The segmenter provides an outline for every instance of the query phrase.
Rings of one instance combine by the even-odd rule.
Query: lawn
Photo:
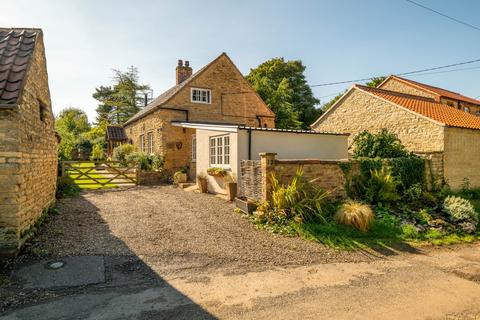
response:
[[[89,189],[112,188],[116,188],[119,186],[114,183],[107,183],[110,179],[109,175],[112,175],[106,171],[98,171],[91,168],[95,168],[95,162],[78,162],[70,165],[76,169],[71,169],[69,168],[65,170],[65,175],[72,179],[74,184],[83,189]],[[78,172],[87,173],[88,176],[83,175]]]

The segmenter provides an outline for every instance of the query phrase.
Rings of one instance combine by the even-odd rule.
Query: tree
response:
[[[59,147],[59,156],[61,159],[68,160],[72,158],[72,153],[78,146],[85,147],[87,143],[82,135],[91,129],[86,113],[82,110],[77,108],[70,107],[61,111],[57,118],[55,120],[55,128],[61,139]]]
[[[378,77],[374,77],[368,82],[366,82],[366,85],[370,87],[376,87],[383,82],[386,78],[385,76],[382,76]]]
[[[113,102],[113,90],[111,86],[101,86],[95,89],[95,93],[93,93],[92,97],[100,102],[96,109],[97,114],[96,121],[99,123],[104,121],[108,123],[114,123],[115,121],[113,113],[114,109],[114,105],[108,104]]]
[[[106,121],[113,124],[122,124],[138,112],[144,105],[144,97],[143,95],[146,91],[151,90],[149,85],[141,84],[139,82],[138,68],[131,66],[124,72],[114,69],[114,82],[113,86],[101,86],[95,89],[95,93],[91,96],[100,102],[100,103],[96,110],[97,112],[97,122]]]
[[[310,124],[314,122],[321,112],[315,107],[320,101],[314,97],[311,89],[308,85],[304,75],[305,67],[300,60],[289,61],[285,62],[284,58],[274,58],[261,64],[256,69],[251,69],[246,78],[261,97],[276,115],[276,124],[278,128],[308,128]]]

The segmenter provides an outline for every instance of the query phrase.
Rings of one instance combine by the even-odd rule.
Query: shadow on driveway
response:
[[[0,287],[0,305],[2,312],[0,319],[187,319],[216,319],[214,316],[172,286],[155,272],[120,239],[112,234],[108,224],[99,213],[99,209],[82,194],[73,200],[77,203],[73,213],[62,212],[57,216],[51,216],[39,231],[38,237],[29,244],[21,255],[7,265],[7,269],[1,270],[7,283]],[[85,244],[87,254],[89,242],[92,238],[103,243],[96,243],[99,248],[110,248],[105,255],[94,254],[90,255],[60,256],[56,253],[57,246],[80,245],[74,241],[87,240]],[[81,234],[87,230],[93,234]],[[118,255],[112,253],[111,250],[118,251]],[[52,264],[59,261],[64,264]]]

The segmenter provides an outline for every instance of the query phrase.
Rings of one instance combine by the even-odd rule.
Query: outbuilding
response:
[[[348,134],[321,132],[306,130],[294,130],[254,127],[242,126],[234,124],[224,124],[185,122],[172,122],[173,126],[196,129],[196,134],[192,149],[192,160],[195,164],[197,174],[205,174],[209,168],[222,168],[226,170],[231,178],[235,180],[239,179],[241,160],[260,160],[259,153],[276,153],[278,159],[292,160],[302,159],[339,160],[348,159]],[[208,179],[208,190],[212,193],[225,193],[225,179],[206,175]]]
[[[11,255],[17,253],[27,237],[31,228],[55,200],[55,195],[57,172],[57,138],[54,128],[54,117],[52,112],[42,30],[36,29],[0,28],[0,255]]]

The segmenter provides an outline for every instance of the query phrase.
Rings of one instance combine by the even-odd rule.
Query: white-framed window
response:
[[[145,137],[143,133],[141,136],[140,134],[140,148],[141,152],[145,152]]]
[[[152,154],[153,152],[153,132],[148,132],[147,135],[147,152],[148,154]]]
[[[477,111],[475,112],[476,116],[480,116],[480,111]]]
[[[191,102],[196,103],[211,104],[211,91],[210,89],[192,88],[191,89]]]
[[[196,162],[196,135],[192,135],[192,148],[191,152],[192,158],[192,162]]]
[[[470,112],[470,108],[468,107],[464,107],[464,111],[468,113]]]
[[[216,136],[210,137],[209,150],[210,166],[223,167],[230,167],[230,135],[222,135],[220,136]]]

